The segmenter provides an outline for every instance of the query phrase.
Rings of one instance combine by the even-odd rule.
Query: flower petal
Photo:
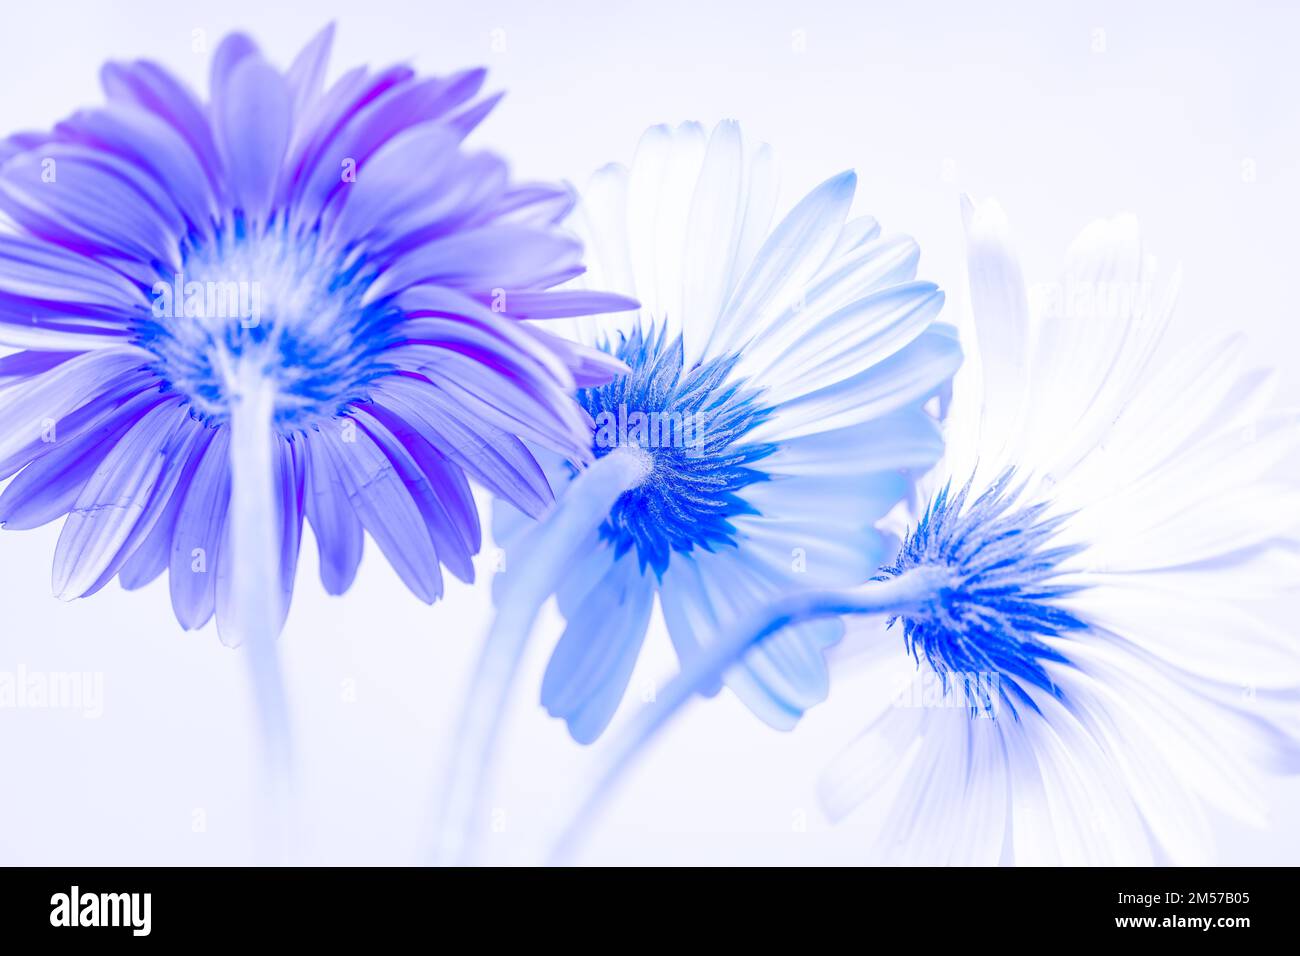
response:
[[[64,599],[83,595],[91,588],[113,561],[147,512],[150,501],[168,462],[166,445],[185,415],[175,400],[158,405],[143,416],[115,443],[84,485],[61,532],[54,559],[53,582],[55,593]]]
[[[655,591],[639,569],[634,555],[626,555],[614,564],[570,618],[550,660],[543,681],[541,699],[550,716],[564,718],[574,739],[584,744],[593,742],[607,726],[623,697],[646,632]]]
[[[192,630],[202,627],[214,614],[219,554],[221,548],[231,492],[231,480],[229,458],[229,428],[219,429],[202,453],[177,511],[169,558],[169,585],[174,612],[183,629]]]
[[[288,144],[292,121],[291,94],[282,75],[259,57],[250,54],[240,59],[218,85],[215,74],[212,106],[213,126],[218,148],[224,162],[233,203],[252,221],[266,222]]]
[[[306,478],[304,498],[305,513],[317,540],[321,581],[328,594],[341,595],[349,589],[355,577],[363,552],[363,528],[355,510],[348,501],[347,494],[330,458],[321,446],[323,440],[315,433],[309,433],[302,442]]]

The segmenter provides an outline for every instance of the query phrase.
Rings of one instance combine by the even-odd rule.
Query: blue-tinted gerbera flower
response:
[[[597,463],[583,472],[557,460],[549,464],[554,483],[573,479],[541,529],[504,516],[497,526],[509,563],[497,584],[499,613],[479,675],[507,672],[497,658],[516,654],[539,603],[554,589],[567,624],[544,675],[542,702],[583,743],[603,732],[623,697],[657,598],[684,668],[742,611],[793,589],[852,585],[867,580],[887,556],[887,542],[875,523],[911,491],[913,476],[927,470],[942,452],[938,427],[925,405],[943,391],[961,359],[954,329],[934,323],[944,297],[934,284],[915,280],[919,249],[909,237],[883,235],[875,219],[848,217],[857,184],[852,172],[833,177],[808,194],[772,228],[775,182],[768,148],[747,155],[736,124],[724,121],[709,136],[696,124],[652,128],[643,136],[631,169],[613,166],[600,171],[583,197],[579,218],[595,282],[640,299],[643,309],[628,321],[575,324],[575,335],[627,364],[631,371],[607,385],[582,389],[578,398],[596,425],[589,444]],[[839,621],[822,621],[790,629],[747,656],[725,681],[765,722],[786,729],[828,690],[822,651],[841,634]],[[495,694],[473,692],[469,708],[488,708]],[[468,727],[491,727],[496,715],[471,714]]]
[[[0,144],[0,209],[9,228],[0,238],[0,342],[25,349],[0,359],[0,476],[15,476],[0,498],[0,523],[15,530],[66,518],[54,559],[54,589],[66,599],[92,594],[113,579],[137,589],[169,570],[172,605],[183,628],[198,628],[215,615],[223,640],[234,643],[254,633],[275,633],[288,607],[304,518],[313,526],[325,590],[342,594],[353,582],[367,532],[417,598],[432,603],[443,590],[441,567],[468,581],[481,535],[468,480],[473,479],[533,515],[551,502],[551,491],[524,440],[582,462],[590,459],[590,423],[571,392],[606,379],[619,363],[521,320],[625,309],[635,303],[599,292],[547,291],[581,272],[579,243],[556,227],[572,205],[565,187],[511,182],[502,158],[464,149],[463,140],[498,99],[479,97],[483,70],[423,79],[407,66],[352,70],[323,87],[332,29],[326,29],[281,73],[242,35],[229,36],[216,51],[206,104],[153,62],[111,63],[103,71],[107,105],[76,113],[47,133],[17,135]]]
[[[921,484],[924,502],[895,555],[874,581],[854,590],[799,594],[760,610],[719,642],[717,654],[661,694],[630,726],[566,836],[572,838],[622,769],[695,687],[789,624],[845,614],[876,616],[860,624],[873,662],[854,696],[875,719],[830,767],[820,792],[828,814],[837,819],[871,800],[879,856],[908,864],[1133,864],[1206,862],[1213,851],[1207,807],[1262,825],[1259,781],[1264,771],[1300,772],[1300,729],[1295,702],[1300,684],[1300,645],[1254,610],[1296,590],[1300,489],[1286,459],[1300,440],[1296,412],[1270,409],[1272,375],[1244,367],[1239,341],[1212,341],[1181,349],[1164,348],[1176,283],[1162,288],[1131,216],[1095,223],[1072,246],[1064,276],[1031,303],[999,208],[967,207],[968,261],[974,326],[969,361],[954,381],[944,460]]]
[[[684,663],[741,609],[788,590],[863,582],[887,554],[876,522],[910,491],[912,475],[926,470],[942,451],[938,428],[922,406],[942,390],[961,360],[954,331],[934,322],[944,297],[933,283],[915,280],[919,249],[907,236],[884,235],[871,217],[848,219],[857,181],[851,172],[836,176],[815,189],[773,228],[774,177],[767,147],[747,156],[736,124],[724,122],[709,136],[696,124],[647,131],[631,168],[602,169],[584,195],[579,216],[598,282],[640,298],[643,309],[620,328],[576,322],[575,334],[625,362],[632,370],[608,385],[583,389],[578,398],[595,422],[594,455],[627,454],[643,463],[584,545],[559,586],[559,603],[568,623],[544,679],[543,703],[581,741],[591,741],[605,727],[621,699],[644,636],[656,592],[677,651]],[[747,659],[726,681],[764,721],[786,729],[828,689],[821,651],[840,634],[836,621],[792,630]]]
[[[873,218],[847,219],[857,181],[851,172],[825,181],[771,229],[774,178],[767,148],[747,157],[736,124],[723,123],[709,137],[696,124],[647,131],[630,170],[606,167],[584,195],[580,217],[598,282],[641,299],[643,309],[620,329],[590,322],[574,331],[631,367],[628,375],[578,394],[595,423],[593,455],[628,454],[643,464],[590,535],[558,588],[567,626],[545,677],[542,703],[583,742],[602,731],[623,695],[657,592],[678,654],[687,661],[737,610],[789,589],[863,582],[887,555],[876,522],[910,491],[910,474],[924,472],[942,451],[938,428],[922,406],[942,389],[961,360],[954,331],[934,322],[944,297],[934,284],[915,279],[919,249],[908,236],[884,236]],[[761,718],[783,728],[827,692],[822,650],[840,633],[834,621],[792,630],[748,660],[728,681]]]
[[[931,599],[902,610],[892,629],[870,639],[903,642],[903,653],[881,654],[867,676],[892,688],[872,710],[879,715],[830,768],[821,790],[828,813],[836,819],[883,790],[895,796],[878,816],[880,857],[911,863],[1132,864],[1209,862],[1213,846],[1207,807],[1262,824],[1261,773],[1300,771],[1295,695],[1300,683],[1300,648],[1253,609],[1296,588],[1296,476],[1282,464],[1297,444],[1296,412],[1270,409],[1271,374],[1244,366],[1239,341],[1213,341],[1188,347],[1165,342],[1178,282],[1162,284],[1132,216],[1094,223],[1072,244],[1061,280],[1028,294],[1001,209],[989,203],[966,208],[971,302],[978,349],[955,385],[945,459],[929,483],[964,480],[964,494],[937,493],[885,575],[892,578],[930,567],[948,575]]]

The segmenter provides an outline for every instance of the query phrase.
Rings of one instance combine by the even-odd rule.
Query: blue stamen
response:
[[[916,528],[906,536],[896,560],[875,580],[884,580],[921,567],[944,567],[950,571],[950,585],[939,589],[932,600],[888,621],[903,620],[905,645],[919,665],[922,658],[940,677],[946,691],[950,681],[961,688],[973,713],[993,713],[997,701],[987,688],[995,685],[998,697],[1018,720],[1016,702],[1039,711],[1026,687],[1036,687],[1059,699],[1063,696],[1043,666],[1044,660],[1069,665],[1069,659],[1040,639],[1058,637],[1086,628],[1084,622],[1054,602],[1080,588],[1054,583],[1063,561],[1084,549],[1082,545],[1048,547],[1066,516],[1044,518],[1047,502],[1014,508],[1021,489],[1009,489],[1015,469],[1008,469],[967,508],[970,480],[954,497],[950,482],[935,496]]]
[[[743,441],[745,435],[772,414],[760,401],[760,391],[728,380],[738,356],[713,359],[686,370],[681,337],[668,341],[664,326],[644,332],[639,328],[604,348],[627,364],[632,372],[606,385],[579,391],[578,400],[597,423],[593,451],[598,458],[621,446],[638,446],[646,456],[646,477],[621,496],[600,531],[603,538],[613,543],[617,557],[635,547],[642,570],[649,566],[662,578],[673,552],[688,553],[697,547],[710,551],[735,545],[735,528],[728,519],[755,511],[736,492],[755,482],[767,480],[767,474],[750,466],[774,452],[775,445]]]
[[[174,277],[162,276],[158,290],[167,285],[168,314],[144,311],[135,325],[135,341],[158,356],[155,369],[169,388],[187,396],[200,419],[221,424],[229,419],[231,391],[229,368],[252,355],[274,376],[277,391],[274,424],[283,434],[309,428],[368,398],[365,385],[392,369],[381,357],[394,342],[394,326],[405,317],[390,301],[363,302],[375,274],[362,257],[324,248],[314,230],[292,236],[283,225],[272,224],[253,235],[237,215],[227,228],[218,228],[210,242],[189,241],[184,251],[179,301]],[[238,311],[228,298],[218,300],[226,307],[216,314],[187,315],[185,285],[197,282],[205,299],[209,289],[238,292]],[[255,293],[258,315],[244,314]]]

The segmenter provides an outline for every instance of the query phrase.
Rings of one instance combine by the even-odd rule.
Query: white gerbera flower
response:
[[[900,614],[906,649],[890,644],[897,685],[908,687],[835,762],[823,782],[822,797],[830,816],[838,818],[878,791],[896,790],[878,849],[901,863],[1132,864],[1205,862],[1213,852],[1205,805],[1262,825],[1258,772],[1300,770],[1300,749],[1281,725],[1294,714],[1300,667],[1298,644],[1250,607],[1299,583],[1295,533],[1300,502],[1295,479],[1278,468],[1300,438],[1296,412],[1269,411],[1272,375],[1244,367],[1239,340],[1204,342],[1180,351],[1162,347],[1178,281],[1160,284],[1132,216],[1094,223],[1070,247],[1062,283],[1027,292],[999,207],[966,205],[969,278],[975,337],[972,360],[955,381],[946,455],[935,481],[968,487],[938,491],[889,573],[925,566],[944,566],[953,576],[934,601]]]

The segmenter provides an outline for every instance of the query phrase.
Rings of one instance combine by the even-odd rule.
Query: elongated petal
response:
[[[241,59],[221,81],[221,87],[214,86],[213,117],[217,144],[224,161],[234,205],[252,220],[265,220],[280,172],[281,164],[288,146],[292,120],[291,94],[281,74],[256,56],[250,55]]]
[[[645,635],[654,594],[649,582],[643,578],[634,560],[626,558],[613,566],[567,623],[566,629],[549,662],[542,686],[542,702],[551,716],[564,718],[574,739],[581,743],[593,742],[609,723],[623,695]]]
[[[364,429],[354,424],[353,428],[335,432],[321,431],[317,444],[332,464],[350,503],[366,529],[407,586],[422,601],[433,603],[443,592],[437,552],[424,521],[410,492],[392,463]]]
[[[769,322],[778,316],[801,295],[804,285],[818,273],[834,246],[842,228],[856,188],[856,175],[846,172],[828,180],[802,200],[772,233],[757,254],[748,272],[741,280],[717,327],[711,346],[715,354],[755,339],[765,331]]]
[[[363,528],[355,510],[349,503],[345,487],[323,445],[324,440],[316,434],[305,436],[302,447],[306,464],[304,507],[318,544],[321,581],[328,593],[337,595],[346,592],[354,580],[363,550]]]
[[[135,348],[113,348],[89,352],[62,363],[17,388],[0,411],[0,463],[0,472],[12,473],[11,456],[17,455],[24,459],[32,444],[42,445],[42,435],[48,435],[51,425],[57,431],[58,422],[83,404],[109,381],[138,369],[148,358]]]
[[[298,53],[286,74],[286,82],[293,96],[293,114],[299,122],[305,115],[309,105],[321,95],[336,26],[331,21]]]
[[[177,517],[191,483],[208,447],[215,437],[216,430],[193,423],[191,427],[195,434],[188,444],[177,448],[173,468],[175,472],[175,484],[156,522],[130,555],[122,563],[118,577],[124,589],[133,590],[149,584],[169,567]]]
[[[165,446],[181,420],[181,414],[176,403],[165,403],[145,414],[110,451],[83,487],[65,523],[55,555],[53,581],[55,593],[62,597],[78,596],[90,588],[109,566],[146,512],[167,460]]]
[[[188,630],[201,628],[214,614],[217,569],[230,495],[230,477],[228,457],[229,433],[222,428],[205,449],[179,507],[171,542],[169,565],[169,582],[173,609],[181,626]]]
[[[86,484],[129,429],[133,427],[162,400],[155,392],[138,395],[98,420],[96,424],[53,443],[49,453],[33,461],[10,482],[0,496],[0,523],[11,529],[36,528],[71,511]]]

